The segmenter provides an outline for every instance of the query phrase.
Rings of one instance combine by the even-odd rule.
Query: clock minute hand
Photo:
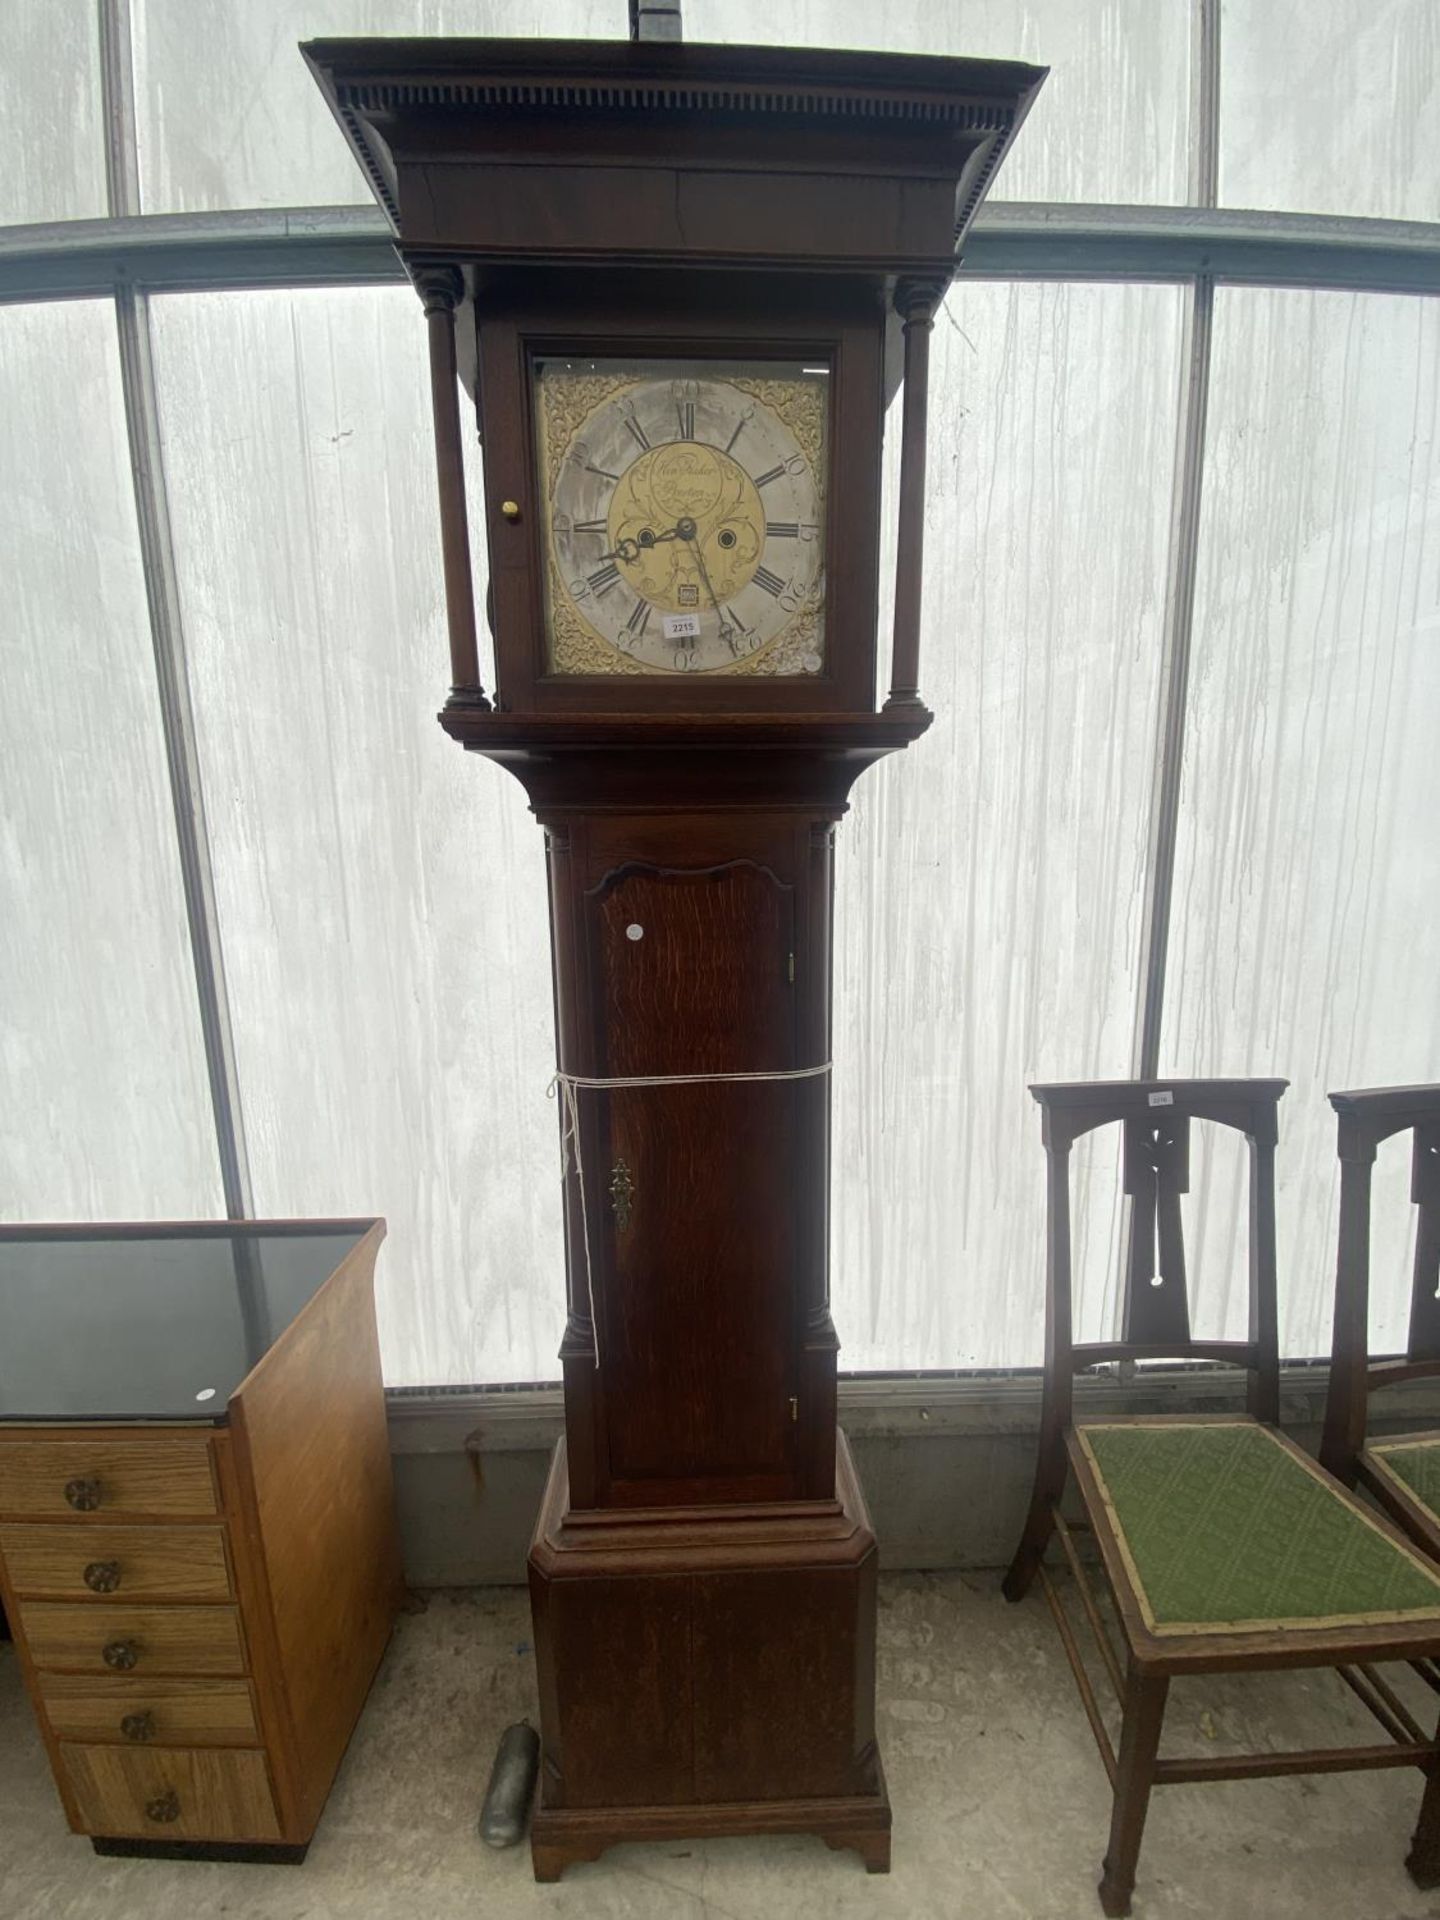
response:
[[[723,627],[724,617],[704,562],[700,538],[694,522],[693,520],[680,523],[689,530],[681,536],[692,544],[697,565],[702,578]]]

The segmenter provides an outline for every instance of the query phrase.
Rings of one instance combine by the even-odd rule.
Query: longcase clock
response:
[[[529,1555],[544,1727],[532,1861],[542,1880],[620,1840],[803,1830],[888,1867],[890,1816],[874,1725],[876,1543],[836,1414],[837,1337],[828,1305],[832,839],[857,775],[929,724],[917,683],[928,331],[963,238],[1044,73],[1008,63],[702,45],[478,41],[316,42],[304,53],[390,220],[429,324],[453,682],[441,725],[523,781],[547,844],[558,1057],[567,1112],[565,1424]],[[482,692],[461,478],[461,383],[483,446],[496,689]],[[903,371],[902,454],[891,691],[876,701],[882,423]]]

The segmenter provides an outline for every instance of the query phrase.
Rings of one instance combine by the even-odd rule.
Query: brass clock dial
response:
[[[558,360],[537,362],[536,387],[543,495],[549,673],[672,675],[759,673],[804,677],[824,670],[824,509],[828,367],[766,363]]]

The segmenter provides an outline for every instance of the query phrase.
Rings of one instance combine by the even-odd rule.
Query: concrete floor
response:
[[[856,1859],[804,1838],[621,1847],[549,1888],[534,1885],[525,1848],[497,1854],[480,1845],[474,1827],[496,1740],[505,1725],[535,1710],[527,1599],[517,1588],[432,1595],[425,1611],[403,1618],[303,1868],[193,1865],[100,1859],[64,1826],[9,1646],[0,1647],[0,1920],[179,1920],[231,1914],[242,1920],[496,1920],[557,1915],[644,1920],[845,1920],[863,1915],[918,1920],[1092,1920],[1109,1810],[1104,1776],[1043,1601],[1006,1608],[989,1576],[910,1573],[881,1582],[880,1730],[895,1815],[895,1866],[889,1878],[867,1876]],[[1162,1789],[1152,1806],[1135,1901],[1136,1920],[1421,1920],[1440,1914],[1440,1896],[1417,1893],[1401,1866],[1420,1793],[1419,1775],[1403,1772]],[[1180,1683],[1173,1689],[1166,1752],[1374,1740],[1373,1725],[1333,1676],[1294,1674],[1267,1680]]]

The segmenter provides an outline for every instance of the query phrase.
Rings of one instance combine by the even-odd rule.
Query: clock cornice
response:
[[[301,50],[404,249],[421,247],[468,259],[589,258],[699,261],[792,270],[799,263],[837,269],[862,263],[900,274],[950,265],[1047,72],[1021,63],[923,55],[657,42],[357,39],[313,41]],[[541,224],[532,233],[505,195],[473,196],[467,188],[504,166],[555,196],[581,187],[573,171],[611,166],[651,180],[674,172],[675,153],[685,153],[687,173],[717,180],[762,175],[771,201],[778,182],[826,173],[853,182],[849,222],[808,240],[801,229],[778,240],[786,209],[775,207],[751,249],[724,245],[723,226],[707,220],[702,187],[670,228],[657,218],[664,197],[638,188],[634,208],[616,205],[588,247]]]

